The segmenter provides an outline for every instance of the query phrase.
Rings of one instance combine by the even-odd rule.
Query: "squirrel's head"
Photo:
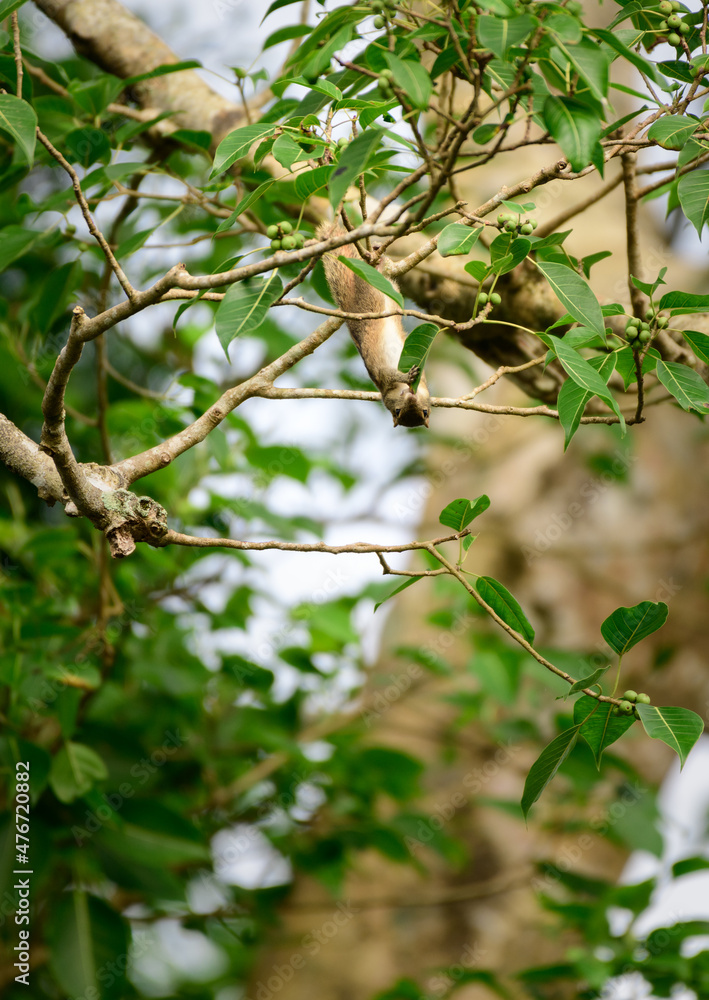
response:
[[[394,426],[414,427],[421,426],[429,427],[429,419],[430,407],[428,400],[423,401],[414,393],[409,391],[397,398],[391,408]]]

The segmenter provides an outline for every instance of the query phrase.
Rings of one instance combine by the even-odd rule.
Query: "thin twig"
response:
[[[473,400],[478,394],[495,384],[503,375],[517,373],[528,369],[543,363],[546,359],[546,355],[527,362],[518,366],[501,366],[484,382],[464,396],[460,397],[461,401]]]
[[[625,194],[625,209],[628,273],[628,285],[631,303],[636,317],[641,318],[645,309],[645,297],[643,293],[632,281],[632,276],[642,281],[642,271],[637,204],[637,189],[635,172],[636,160],[636,153],[624,152],[621,157],[623,182]]]
[[[95,238],[118,281],[129,300],[135,295],[135,290],[129,281],[115,257],[108,243],[95,222],[89,206],[83,193],[78,175],[59,150],[58,151],[38,127],[37,137],[50,154],[68,174],[71,179],[76,199],[80,207],[90,233]]]
[[[418,550],[429,550],[431,546],[436,546],[449,542],[457,541],[471,533],[467,528],[460,532],[423,542],[416,541],[390,546],[372,543],[356,542],[338,546],[327,545],[323,542],[311,543],[289,542],[272,540],[266,541],[246,541],[235,539],[198,536],[191,536],[170,529],[161,543],[167,545],[171,544],[201,548],[227,548],[245,551],[255,551],[274,550],[304,552],[314,552],[338,555],[348,553],[360,554],[401,553]]]
[[[81,357],[83,346],[80,330],[85,318],[84,310],[78,306],[74,308],[68,341],[58,356],[48,383],[42,403],[44,422],[41,439],[41,449],[51,456],[68,495],[80,513],[87,517],[98,527],[102,527],[106,520],[106,511],[101,502],[101,492],[89,482],[74,456],[66,434],[64,399],[67,384],[72,371]]]
[[[11,23],[13,39],[13,47],[16,70],[16,94],[18,98],[22,98],[23,68],[23,62],[19,24],[17,11],[13,11],[11,18]]]

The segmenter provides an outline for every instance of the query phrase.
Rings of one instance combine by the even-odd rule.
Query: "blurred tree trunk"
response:
[[[392,611],[369,689],[381,711],[371,715],[371,740],[409,751],[427,762],[427,787],[418,807],[431,818],[429,825],[464,840],[469,858],[458,871],[422,844],[413,849],[421,870],[372,856],[358,857],[343,894],[349,916],[337,924],[335,903],[320,885],[300,878],[283,913],[283,924],[257,966],[249,996],[262,1000],[304,1000],[318,994],[339,1000],[363,1000],[406,976],[419,980],[427,997],[439,997],[465,965],[508,973],[530,966],[562,960],[570,942],[554,935],[534,896],[541,883],[535,863],[542,860],[613,880],[621,873],[627,854],[606,840],[563,833],[568,816],[550,789],[536,806],[527,829],[520,818],[480,803],[479,798],[520,801],[525,775],[539,750],[528,743],[492,744],[478,724],[451,730],[454,710],[440,699],[455,688],[476,689],[466,664],[471,654],[470,637],[482,619],[464,614],[448,632],[426,624],[424,613],[438,605],[426,580],[400,595]],[[480,535],[468,558],[471,570],[496,577],[513,592],[537,628],[537,645],[593,653],[603,648],[599,624],[617,607],[647,600],[668,602],[671,616],[661,631],[624,658],[623,684],[650,693],[653,703],[685,705],[705,716],[709,693],[701,658],[709,640],[704,588],[708,567],[709,440],[705,426],[668,406],[648,409],[646,421],[624,437],[604,427],[582,427],[565,455],[561,426],[540,420],[436,410],[433,428],[459,442],[458,448],[432,447],[425,483],[412,486],[410,509],[424,513],[418,537],[436,537],[439,511],[454,498],[489,494],[493,506],[478,522]],[[578,256],[605,249],[625,255],[624,208],[621,189],[574,221],[567,248]],[[628,809],[662,778],[673,757],[666,746],[638,735],[620,747],[647,782],[626,803]],[[426,676],[401,697],[411,663],[395,653],[402,644],[436,649],[458,667],[452,680]],[[676,257],[647,216],[643,244],[645,278],[654,278],[662,265],[686,275],[686,263]],[[432,370],[432,391],[449,397],[468,393],[474,386],[452,347],[449,361]],[[538,217],[545,222],[588,194],[599,181],[589,180],[583,192],[561,182],[540,192]],[[608,301],[629,302],[626,280],[603,260],[594,271],[594,290]],[[526,405],[527,398],[510,384],[498,384],[478,398],[488,403]],[[601,816],[617,790],[606,780],[588,805],[588,817]],[[537,709],[545,723],[562,708],[551,693]],[[485,986],[466,985],[456,994],[463,1000],[491,997]],[[285,983],[278,974],[300,953],[305,964]],[[474,361],[478,384],[490,373],[484,365]],[[482,178],[492,190],[499,188],[499,168],[495,177]],[[506,979],[513,996],[523,996],[518,984]],[[575,998],[560,987],[549,998]],[[480,201],[480,187],[468,195],[471,205]],[[456,259],[433,265],[455,271]]]

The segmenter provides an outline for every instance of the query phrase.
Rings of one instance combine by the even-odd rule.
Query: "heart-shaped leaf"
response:
[[[601,625],[601,634],[613,651],[622,656],[636,644],[659,629],[666,621],[668,614],[668,607],[664,602],[655,603],[646,601],[630,608],[622,607],[615,610]]]
[[[696,712],[680,707],[659,707],[643,704],[636,704],[636,709],[647,734],[652,738],[662,740],[680,756],[681,767],[683,767],[689,753],[703,732],[704,726],[702,718]]]
[[[580,725],[580,733],[592,751],[596,765],[600,769],[601,758],[604,750],[622,736],[632,725],[635,720],[633,715],[612,715],[613,705],[608,702],[600,702],[588,696],[583,696],[574,703],[574,721]]]
[[[463,498],[456,499],[447,505],[441,513],[439,519],[440,523],[460,533],[473,519],[489,508],[490,500],[486,495],[482,495],[473,501]]]

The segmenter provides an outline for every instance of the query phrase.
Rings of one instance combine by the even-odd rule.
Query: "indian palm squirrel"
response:
[[[373,382],[380,391],[384,404],[392,414],[394,426],[415,427],[429,425],[430,395],[423,374],[415,392],[410,388],[420,372],[416,366],[406,373],[399,370],[398,365],[406,335],[399,315],[375,319],[362,319],[348,318],[346,322],[357,349]],[[323,262],[328,283],[340,310],[352,313],[382,312],[397,308],[393,301],[359,277],[337,259],[338,255],[357,258],[357,252],[353,245],[345,245],[323,255]],[[318,229],[318,238],[323,240],[345,232],[336,226],[325,224]]]

